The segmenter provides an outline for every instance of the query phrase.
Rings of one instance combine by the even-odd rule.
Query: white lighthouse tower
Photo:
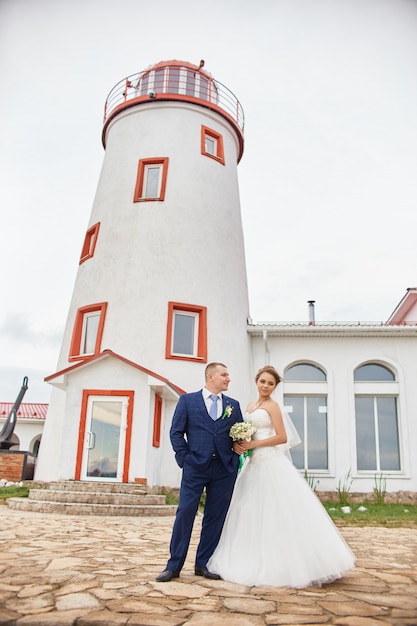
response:
[[[168,437],[171,417],[180,393],[202,387],[206,363],[221,360],[228,365],[232,380],[228,393],[245,403],[252,376],[247,322],[249,315],[247,283],[238,186],[237,167],[243,152],[243,111],[236,96],[199,66],[181,61],[162,62],[119,82],[111,91],[106,102],[102,139],[105,157],[84,242],[56,373],[47,378],[53,389],[35,476],[39,480],[73,479],[128,482],[142,479],[151,484],[175,484],[179,479]]]

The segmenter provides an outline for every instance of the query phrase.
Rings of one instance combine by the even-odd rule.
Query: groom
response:
[[[213,579],[220,579],[219,575],[210,572],[206,565],[219,540],[231,498],[238,469],[239,455],[234,452],[233,443],[229,433],[230,428],[234,423],[243,421],[239,403],[222,392],[227,391],[230,379],[227,367],[221,363],[215,362],[207,365],[205,372],[205,387],[197,392],[185,394],[180,397],[173,418],[170,434],[171,441],[177,464],[183,469],[179,501],[170,544],[170,558],[164,571],[155,579],[159,582],[167,582],[178,577],[185,561],[191,537],[195,517],[204,488],[206,489],[206,498],[200,540],[197,550],[195,562],[195,575]]]

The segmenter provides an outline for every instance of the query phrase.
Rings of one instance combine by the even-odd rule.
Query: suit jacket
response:
[[[229,416],[221,417],[215,421],[209,416],[203,396],[202,391],[181,395],[175,410],[170,431],[170,437],[177,464],[182,468],[185,462],[189,462],[195,469],[205,470],[211,461],[214,453],[220,458],[227,470],[231,472],[235,471],[240,457],[233,450],[233,442],[229,434],[230,427],[236,422],[242,422],[243,420],[239,402],[222,394],[222,414],[223,416],[228,405],[233,409]]]

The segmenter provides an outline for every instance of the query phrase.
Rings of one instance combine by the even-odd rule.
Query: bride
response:
[[[282,379],[272,366],[265,366],[258,371],[255,379],[258,391],[258,400],[249,404],[244,419],[251,422],[257,429],[251,441],[238,442],[236,451],[240,454],[250,451],[236,481],[232,499],[219,543],[207,565],[209,570],[218,574],[225,580],[250,586],[269,586],[302,588],[311,585],[319,585],[335,580],[354,567],[355,558],[318,498],[292,463],[287,450],[301,442],[291,420],[270,396]]]

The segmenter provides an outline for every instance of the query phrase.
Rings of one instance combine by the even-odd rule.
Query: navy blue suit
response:
[[[170,557],[166,568],[176,573],[182,569],[187,554],[194,522],[202,492],[206,487],[206,500],[200,540],[196,554],[195,567],[204,568],[218,543],[231,498],[238,469],[239,457],[233,450],[233,443],[229,433],[230,428],[234,423],[243,421],[240,405],[236,400],[222,394],[222,416],[228,406],[233,408],[231,415],[221,417],[215,421],[209,416],[203,396],[202,391],[181,395],[174,413],[170,434],[171,441],[177,463],[183,470],[180,492],[180,498],[170,544]]]

